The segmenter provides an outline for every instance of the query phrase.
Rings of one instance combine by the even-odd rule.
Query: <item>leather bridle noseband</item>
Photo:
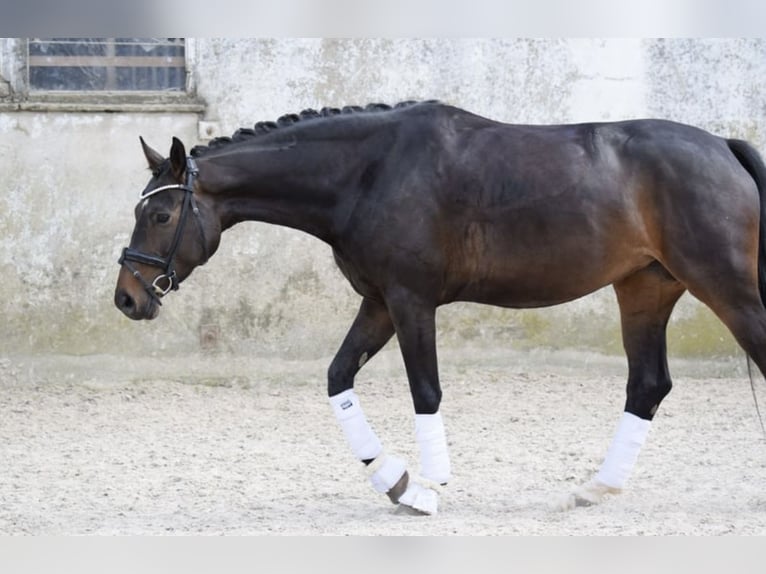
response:
[[[194,181],[198,174],[198,167],[192,157],[187,157],[186,176],[186,183],[166,185],[142,192],[139,197],[140,202],[152,196],[164,191],[177,189],[185,191],[180,215],[173,240],[168,254],[164,258],[146,253],[129,247],[125,247],[118,261],[120,265],[126,267],[141,284],[145,290],[157,303],[161,305],[161,298],[172,290],[178,290],[179,282],[175,269],[175,258],[190,211],[194,214],[200,234],[201,242],[204,254],[204,259],[200,265],[206,263],[209,257],[206,238],[197,203],[194,197]],[[150,284],[132,264],[132,262],[158,267],[163,270]]]

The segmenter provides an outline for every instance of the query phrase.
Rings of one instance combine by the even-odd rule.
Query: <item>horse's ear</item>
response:
[[[139,138],[141,143],[144,154],[148,162],[149,166],[151,170],[156,170],[162,163],[164,159],[161,155],[149,146],[146,143],[141,136]]]
[[[172,171],[177,180],[182,181],[186,170],[186,152],[183,143],[178,138],[174,137],[173,138],[170,154],[170,162]]]

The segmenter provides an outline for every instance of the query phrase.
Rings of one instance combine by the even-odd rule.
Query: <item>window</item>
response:
[[[185,42],[183,38],[32,38],[27,41],[28,86],[30,92],[184,92],[186,88]]]

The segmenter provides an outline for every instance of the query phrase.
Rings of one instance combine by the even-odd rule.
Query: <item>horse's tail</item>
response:
[[[730,149],[742,166],[748,172],[755,182],[759,193],[760,203],[759,244],[758,255],[758,283],[761,300],[766,307],[766,165],[757,150],[746,141],[728,138],[727,142]]]

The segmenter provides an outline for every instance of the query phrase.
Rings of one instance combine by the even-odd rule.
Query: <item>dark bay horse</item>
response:
[[[629,370],[625,409],[599,472],[562,501],[568,507],[600,502],[606,494],[619,492],[632,470],[655,413],[672,386],[666,359],[666,325],[675,303],[686,289],[714,311],[760,368],[766,373],[766,331],[764,237],[764,192],[766,169],[758,153],[746,142],[718,137],[695,127],[659,120],[541,126],[502,124],[437,101],[301,112],[243,130],[187,152],[175,137],[167,159],[141,141],[152,175],[135,210],[136,222],[129,247],[123,251],[114,304],[131,319],[155,319],[163,297],[216,252],[222,232],[241,221],[256,220],[290,227],[312,234],[331,246],[338,266],[362,299],[359,312],[328,371],[329,400],[354,455],[366,465],[373,487],[404,508],[436,513],[439,489],[450,477],[450,464],[440,406],[441,396],[435,342],[435,308],[454,301],[471,301],[516,308],[549,306],[576,299],[611,283],[617,293]],[[386,453],[364,415],[353,387],[356,372],[396,334],[400,346],[415,407],[415,436],[420,452],[420,476],[408,473],[405,461]]]

